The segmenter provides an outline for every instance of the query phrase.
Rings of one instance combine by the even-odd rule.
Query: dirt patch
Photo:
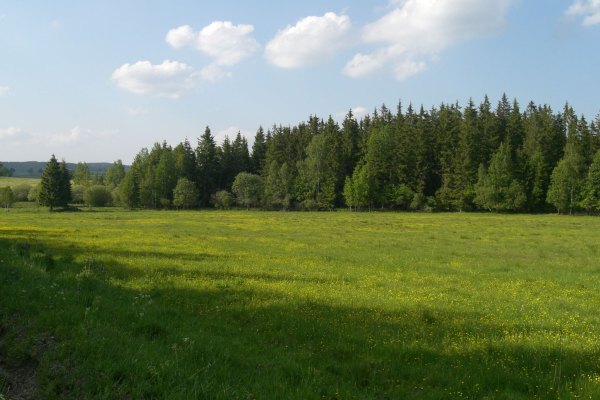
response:
[[[45,351],[55,343],[52,337],[43,339],[38,342],[35,347],[31,349],[30,357],[16,365],[8,365],[5,360],[1,350],[5,348],[5,344],[6,329],[0,324],[0,386],[6,399],[9,400],[25,400],[36,399],[38,391],[37,380],[37,369],[39,362]]]

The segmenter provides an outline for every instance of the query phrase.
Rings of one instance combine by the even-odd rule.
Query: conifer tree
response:
[[[264,166],[265,158],[267,149],[266,138],[262,126],[260,126],[255,135],[254,142],[252,147],[251,162],[251,172],[255,174],[261,174]]]
[[[70,188],[70,177],[67,169],[65,163],[59,164],[54,155],[53,154],[42,174],[39,194],[38,195],[38,200],[40,205],[48,206],[51,212],[56,207],[63,207],[67,205],[71,195]]]
[[[219,164],[217,147],[209,127],[207,126],[204,133],[199,140],[196,150],[197,174],[197,183],[199,191],[199,195],[200,205],[205,207],[209,205],[211,195],[217,190],[218,178]]]

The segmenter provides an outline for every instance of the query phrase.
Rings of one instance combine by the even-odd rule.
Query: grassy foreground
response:
[[[457,214],[335,213],[100,211],[63,213],[18,209],[0,214],[0,393],[17,398],[180,399],[211,398],[219,399],[413,398],[434,399],[457,398],[522,399],[537,398],[600,398],[600,218],[579,217]]]

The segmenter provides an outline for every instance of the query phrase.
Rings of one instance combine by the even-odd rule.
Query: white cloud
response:
[[[10,88],[6,86],[0,86],[0,96],[2,96],[6,95],[10,92]]]
[[[175,48],[179,48],[187,46],[191,46],[213,58],[216,64],[222,66],[231,66],[236,64],[253,54],[260,46],[258,42],[251,35],[254,30],[254,26],[245,24],[235,25],[229,21],[215,21],[201,29],[201,31],[197,33],[188,25],[181,26],[170,30],[166,36],[166,42]]]
[[[83,131],[78,125],[67,132],[60,133],[56,134],[51,134],[47,136],[47,138],[51,144],[60,145],[67,145],[76,142],[82,137]]]
[[[408,78],[421,72],[426,69],[426,63],[422,61],[404,60],[397,64],[394,69],[395,78],[399,80],[404,80]]]
[[[116,82],[117,86],[125,90],[138,94],[150,95],[159,97],[178,98],[193,88],[197,79],[197,75],[191,67],[183,63],[166,60],[163,63],[155,65],[148,61],[139,61],[133,64],[125,64],[115,70],[112,75],[112,80]]]
[[[322,16],[310,16],[300,20],[294,26],[290,26],[280,31],[276,35],[266,46],[265,55],[269,62],[276,66],[284,68],[295,68],[319,63],[324,59],[331,57],[335,51],[343,45],[345,37],[351,26],[350,17],[343,15],[338,15],[332,12],[328,12]]]
[[[189,25],[186,25],[170,30],[167,34],[165,39],[168,44],[175,48],[181,48],[188,45],[193,44],[195,38],[195,34],[192,29]]]
[[[388,64],[392,65],[397,79],[402,80],[419,73],[425,69],[428,61],[435,58],[443,51],[463,41],[491,34],[504,27],[506,13],[514,0],[406,0],[401,2],[396,0],[391,3],[397,6],[383,17],[363,28],[363,42],[383,45],[369,54],[357,54],[349,61],[344,69],[345,74],[352,77],[358,77],[371,73]]]
[[[232,73],[224,70],[216,64],[211,64],[199,71],[199,73],[201,78],[205,81],[211,82],[215,82],[224,78],[232,77]]]
[[[32,135],[32,143],[43,143],[58,146],[65,146],[83,142],[89,143],[98,140],[104,140],[117,134],[119,130],[95,130],[88,128],[83,128],[79,126],[76,126],[65,132],[51,133],[36,133]]]
[[[0,139],[3,139],[15,136],[23,131],[19,128],[15,127],[7,127],[9,128],[0,129]]]
[[[565,12],[566,15],[574,17],[583,17],[582,25],[587,27],[598,24],[600,24],[600,0],[588,0],[586,1],[576,0]]]
[[[343,72],[347,75],[353,77],[359,77],[370,74],[383,67],[388,59],[385,51],[381,50],[370,54],[364,54],[358,53],[345,65]]]

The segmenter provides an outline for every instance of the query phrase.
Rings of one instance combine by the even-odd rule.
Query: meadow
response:
[[[48,213],[44,208],[17,208],[0,214],[0,390],[7,398],[182,399],[401,399],[463,399],[600,398],[600,218],[535,215],[221,211],[126,211],[114,209]]]
[[[9,177],[0,177],[0,188],[9,186],[14,188],[16,186],[26,184],[31,186],[35,186],[36,185],[40,182],[40,178],[29,178]]]

